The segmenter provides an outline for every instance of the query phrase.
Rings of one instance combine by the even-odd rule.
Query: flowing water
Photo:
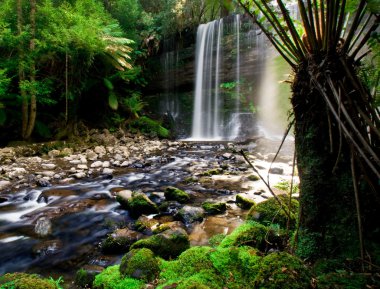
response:
[[[216,200],[226,200],[233,197],[231,192],[226,189],[220,189],[206,188],[198,184],[187,184],[182,182],[196,170],[206,170],[222,160],[221,154],[225,149],[224,144],[200,145],[193,144],[173,153],[155,156],[145,160],[143,164],[132,164],[129,173],[110,179],[100,179],[89,182],[77,183],[71,185],[29,189],[2,195],[0,206],[0,273],[19,271],[26,271],[59,275],[72,274],[84,264],[103,265],[109,265],[119,260],[120,256],[104,256],[98,248],[98,243],[117,227],[121,227],[134,222],[126,210],[121,209],[114,196],[116,191],[121,188],[126,188],[132,190],[140,190],[149,196],[154,192],[162,192],[165,187],[169,185],[177,186],[198,193],[193,201],[193,206],[200,206],[201,202],[209,198]],[[212,234],[227,232],[241,223],[240,212],[230,213],[227,221],[222,224],[225,217],[216,220],[218,227],[211,221],[204,222],[202,229],[197,225],[198,234],[193,235],[193,244],[204,244]]]
[[[228,202],[228,210],[224,214],[206,217],[203,222],[186,224],[192,245],[206,245],[210,237],[216,234],[228,234],[242,222],[245,212],[238,208],[234,202],[237,193],[244,192],[257,201],[264,200],[264,195],[258,196],[256,191],[265,191],[265,186],[259,182],[247,182],[246,176],[252,174],[241,157],[224,155],[230,152],[226,143],[180,143],[175,150],[151,157],[142,163],[131,164],[128,173],[112,178],[103,178],[63,186],[59,185],[46,188],[32,188],[16,192],[2,193],[0,201],[0,273],[22,271],[39,273],[45,276],[63,277],[69,281],[77,270],[85,264],[103,266],[108,266],[120,261],[121,255],[104,255],[98,245],[108,234],[121,227],[133,227],[135,220],[130,217],[127,210],[121,208],[115,198],[115,192],[121,189],[138,190],[153,198],[153,193],[162,192],[166,186],[173,185],[185,190],[193,196],[189,206],[199,208],[204,201]],[[253,142],[242,147],[263,158],[258,164],[264,175],[269,165],[264,155],[276,149],[269,142],[260,147]],[[189,183],[184,180],[189,177],[193,177],[212,168],[219,168],[224,165],[228,166],[224,173]],[[280,180],[281,175],[271,175],[273,184]],[[292,169],[287,165],[281,164],[286,170],[289,176]],[[293,155],[289,150],[286,155]]]

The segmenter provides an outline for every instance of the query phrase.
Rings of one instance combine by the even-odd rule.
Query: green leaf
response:
[[[112,92],[110,92],[108,96],[108,102],[111,109],[116,110],[118,109],[118,100],[116,94]]]
[[[106,78],[103,79],[105,86],[106,86],[108,90],[113,90],[114,88],[112,82]]]

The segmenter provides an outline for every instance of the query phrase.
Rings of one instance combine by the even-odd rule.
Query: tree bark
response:
[[[25,57],[23,47],[23,43],[21,42],[18,48],[18,69],[19,85],[20,93],[22,101],[22,118],[21,137],[25,139],[28,123],[28,111],[29,107],[28,98],[25,90],[22,86],[23,81],[25,80],[25,76],[24,65]],[[22,4],[22,0],[17,0],[17,26],[18,36],[21,36],[23,29],[23,17]]]
[[[29,48],[29,53],[31,54],[30,75],[29,77],[31,86],[30,91],[30,110],[27,131],[26,129],[25,139],[29,139],[33,131],[35,124],[37,110],[36,87],[35,89],[36,75],[36,70],[34,58],[35,47],[36,21],[36,0],[30,0],[30,6],[31,4],[30,13],[31,37]]]

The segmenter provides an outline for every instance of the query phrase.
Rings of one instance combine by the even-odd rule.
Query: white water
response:
[[[242,23],[240,15],[234,15],[229,23],[224,23],[223,19],[213,21],[199,26],[197,31],[196,48],[194,106],[191,136],[188,140],[208,141],[223,140],[233,140],[240,136],[241,132],[241,124],[240,113],[247,113],[247,108],[241,108],[241,62],[242,34],[241,29]],[[223,81],[236,84],[232,90],[224,88],[223,92],[220,85]],[[234,94],[229,104],[230,107],[225,107],[224,99],[226,96],[226,92]],[[249,33],[244,36],[245,41],[249,43],[249,47],[255,39],[249,37]],[[224,65],[233,55],[234,56],[231,68],[228,64]],[[230,41],[227,45],[231,51],[222,51],[227,42]],[[229,70],[235,70],[232,78]],[[228,25],[226,31],[223,30],[224,25]],[[222,78],[227,76],[227,80]]]
[[[200,25],[197,32],[196,59],[196,77],[195,94],[193,118],[192,135],[192,139],[198,139],[219,140],[222,136],[222,127],[220,123],[221,118],[219,92],[220,80],[219,76],[220,70],[221,41],[222,35],[222,30],[223,20],[216,20],[205,24]]]

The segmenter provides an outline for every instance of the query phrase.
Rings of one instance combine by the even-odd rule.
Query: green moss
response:
[[[202,176],[207,176],[218,175],[223,173],[223,170],[219,168],[213,168],[215,169],[211,169],[202,173],[203,174],[199,174]]]
[[[287,228],[288,217],[275,198],[271,198],[251,208],[247,216],[247,219],[256,221],[265,225],[269,225],[273,223],[278,224],[283,228]],[[290,214],[290,222],[289,220],[290,229],[294,229],[296,225],[299,207],[298,201],[292,198],[290,213],[288,208],[289,200],[289,195],[279,195],[278,197],[282,203],[284,207]]]
[[[261,258],[257,255],[257,251],[250,247],[230,247],[228,248],[218,248],[214,251],[210,253],[210,260],[212,261],[213,265],[217,271],[219,276],[223,277],[223,282],[227,288],[250,288],[250,284],[252,284],[254,276],[258,273],[258,264]]]
[[[160,233],[152,236],[146,239],[140,240],[135,243],[131,246],[131,249],[143,248],[147,248],[153,251],[156,255],[161,257],[165,259],[174,258],[190,247],[189,237],[183,229],[179,229],[175,230],[170,229]]]
[[[144,283],[143,281],[131,278],[122,278],[119,269],[119,265],[115,265],[113,266],[107,267],[104,271],[95,277],[95,281],[93,283],[93,288],[96,289],[139,289],[144,287]]]
[[[202,205],[203,209],[209,214],[220,214],[225,212],[227,208],[225,203],[219,202],[221,203],[204,202]]]
[[[177,201],[181,203],[185,203],[189,201],[190,199],[190,198],[189,194],[177,188],[173,187],[167,187],[165,191],[165,198],[168,200],[172,200]]]
[[[130,277],[142,280],[146,282],[152,281],[158,274],[159,268],[159,262],[152,251],[143,247],[142,249],[136,249],[132,250],[125,255],[123,257],[121,261],[120,268],[120,272],[121,276],[126,277]]]
[[[75,284],[83,288],[87,288],[92,285],[92,284],[95,279],[95,274],[91,274],[91,273],[81,268],[76,272],[75,279]]]
[[[256,203],[252,200],[245,197],[240,194],[239,194],[237,195],[236,196],[236,203],[240,208],[245,209],[247,210],[256,205]]]
[[[165,261],[161,263],[161,267],[160,282],[164,283],[157,288],[164,288],[173,284],[177,284],[179,288],[222,288],[222,279],[217,274],[209,257],[210,253],[213,249],[211,247],[204,246],[200,247],[192,247],[184,252],[174,261]]]
[[[253,181],[257,181],[261,179],[256,175],[250,175],[246,178],[248,178],[248,180]]]
[[[199,247],[193,247],[183,252],[175,261],[165,262],[164,261],[161,265],[162,272],[161,270],[160,278],[164,280],[175,280],[188,277],[202,270],[208,269],[212,268],[212,263],[209,259],[208,253],[212,250],[212,247],[201,246]]]
[[[60,287],[57,282],[52,279],[48,280],[49,279],[44,279],[35,274],[17,273],[8,273],[0,277],[0,288],[5,289],[59,289]]]
[[[126,206],[129,211],[130,215],[135,218],[136,218],[143,214],[154,214],[159,212],[158,208],[157,207],[145,194],[141,193],[133,193],[132,198],[130,198],[127,202]]]
[[[209,246],[215,247],[219,246],[223,240],[226,236],[225,234],[217,234],[213,236],[208,240],[208,243],[211,245]]]
[[[285,252],[280,252],[278,253],[273,253],[268,255],[263,258],[259,265],[259,271],[255,278],[255,288],[266,289],[302,289],[311,288],[311,274],[309,271],[300,259]]]
[[[234,230],[231,234],[226,236],[221,242],[219,246],[222,248],[232,247],[233,246],[250,246],[258,249],[263,252],[267,251],[272,248],[278,249],[283,247],[281,246],[284,242],[284,236],[283,231],[279,229],[274,227],[267,227],[259,223],[252,221],[247,221]]]
[[[199,179],[195,177],[191,176],[186,178],[185,178],[184,182],[189,184],[191,183],[195,183],[199,181]]]

